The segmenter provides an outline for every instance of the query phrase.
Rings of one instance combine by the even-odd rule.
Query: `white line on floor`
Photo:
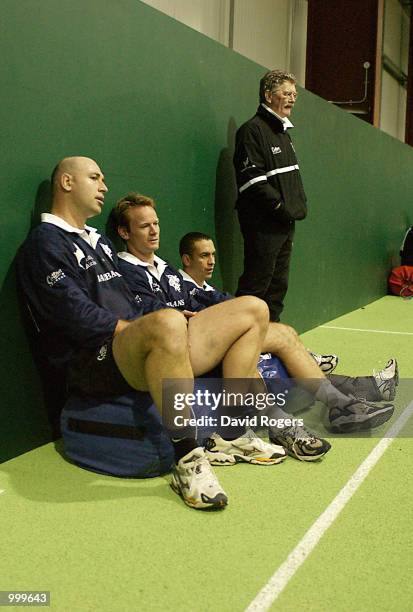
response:
[[[245,612],[263,612],[269,609],[272,604],[279,596],[295,573],[314,549],[325,532],[338,516],[358,488],[404,426],[413,413],[413,401],[406,408],[394,424],[386,433],[386,437],[382,438],[348,481],[323,513],[318,518],[287,558],[285,562],[281,565],[247,608]]]
[[[335,326],[325,325],[318,326],[327,329],[331,329],[349,331],[365,332],[378,333],[386,334],[405,335],[413,335],[413,332],[405,332],[393,331],[383,330],[369,329],[351,328]]]

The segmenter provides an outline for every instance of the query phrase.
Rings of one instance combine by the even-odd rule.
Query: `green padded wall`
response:
[[[101,230],[113,203],[130,188],[156,197],[162,224],[162,255],[178,263],[176,252],[178,237],[193,229],[214,234],[222,259],[214,281],[233,291],[242,263],[242,246],[234,211],[235,189],[231,161],[235,129],[256,110],[257,86],[263,68],[136,0],[119,0],[107,4],[99,0],[3,0],[0,45],[2,86],[0,90],[1,146],[0,190],[1,224],[0,258],[2,321],[1,375],[2,379],[0,460],[4,460],[50,440],[51,434],[43,405],[42,392],[22,328],[17,306],[14,276],[14,254],[47,203],[47,176],[62,156],[80,154],[95,158],[106,174],[109,190],[105,212],[96,224]],[[310,203],[310,217],[299,225],[285,319],[303,330],[385,294],[387,271],[409,217],[413,156],[412,150],[303,91],[294,114],[294,138]]]

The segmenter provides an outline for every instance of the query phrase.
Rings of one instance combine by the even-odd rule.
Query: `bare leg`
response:
[[[189,350],[192,367],[195,375],[203,374],[222,362],[224,378],[251,378],[255,376],[256,366],[268,325],[268,308],[264,302],[251,296],[244,296],[215,305],[200,312],[188,321]]]
[[[155,403],[162,414],[164,424],[168,428],[174,448],[175,460],[171,483],[173,490],[182,497],[186,504],[197,509],[213,508],[224,508],[228,502],[227,496],[219,484],[211,468],[203,448],[199,447],[195,439],[195,432],[189,425],[178,430],[174,423],[174,411],[170,403],[162,404],[162,379],[174,379],[180,392],[187,393],[193,390],[193,373],[189,357],[187,321],[183,314],[172,309],[166,309],[142,317],[132,322],[115,335],[113,343],[113,355],[120,371],[129,384],[137,390],[149,390]],[[190,417],[190,410],[187,405],[181,415],[184,419]]]
[[[149,391],[158,409],[162,414],[162,379],[186,379],[189,383],[188,393],[192,390],[193,374],[189,358],[187,339],[187,325],[185,317],[177,311],[172,309],[165,309],[145,316],[133,321],[115,336],[113,343],[113,355],[121,373],[132,388],[143,391]]]
[[[283,363],[292,377],[298,380],[305,379],[307,388],[311,390],[316,391],[321,381],[326,379],[325,375],[320,369],[314,360],[309,354],[295,331],[292,327],[278,323],[269,323],[268,330],[263,345],[263,351],[271,352],[281,359]]]
[[[341,409],[353,402],[352,398],[343,393],[330,382],[307,351],[293,328],[279,323],[270,323],[268,329],[267,335],[263,346],[264,350],[272,352],[282,360],[290,375],[296,379],[306,389],[315,395],[315,398],[323,403],[330,408],[337,408]]]

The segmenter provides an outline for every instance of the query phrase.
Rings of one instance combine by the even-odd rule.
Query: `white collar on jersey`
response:
[[[76,233],[95,249],[98,242],[101,236],[94,227],[89,226],[85,225],[83,229],[78,228],[71,225],[61,218],[56,215],[49,213],[41,213],[41,223],[47,223],[52,224],[70,233]]]
[[[118,252],[118,257],[134,265],[139,265],[147,268],[156,278],[160,279],[167,266],[167,262],[166,262],[156,255],[154,255],[154,263],[147,262],[139,259],[139,258],[128,252]]]
[[[290,128],[293,128],[294,126],[290,120],[287,117],[283,118],[278,115],[270,108],[266,105],[266,104],[262,103],[261,104],[267,111],[273,115],[283,123],[284,132],[285,131]]]
[[[216,290],[205,281],[204,282],[202,286],[197,283],[190,275],[183,270],[179,268],[179,272],[183,278],[185,280],[191,283],[197,287],[197,288],[202,289],[206,291],[214,291]]]

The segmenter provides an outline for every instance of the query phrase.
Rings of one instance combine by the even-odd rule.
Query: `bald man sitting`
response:
[[[175,379],[179,390],[192,391],[194,376],[202,375],[221,363],[224,378],[247,378],[254,377],[256,364],[268,326],[268,309],[264,302],[254,297],[241,297],[216,306],[187,321],[184,315],[174,309],[166,309],[143,316],[140,305],[124,281],[117,265],[117,255],[110,241],[85,222],[100,213],[108,190],[101,170],[94,160],[84,157],[68,157],[59,162],[52,174],[53,201],[50,213],[43,214],[41,224],[32,231],[21,250],[18,261],[18,274],[21,287],[37,329],[43,352],[53,364],[65,368],[70,393],[95,397],[122,394],[132,390],[149,391],[171,436],[176,460],[172,477],[172,487],[189,506],[200,509],[225,507],[228,500],[190,426],[181,429],[174,427],[172,409],[162,404],[162,379]],[[283,449],[273,445],[274,459],[286,454]],[[190,417],[189,407],[179,414]]]

